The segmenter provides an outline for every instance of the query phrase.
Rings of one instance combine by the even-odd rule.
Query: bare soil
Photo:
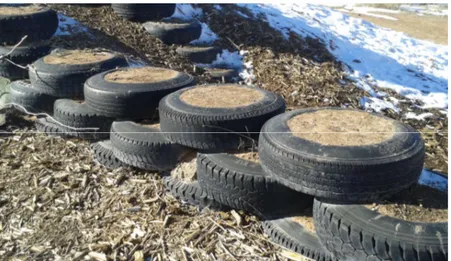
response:
[[[417,222],[426,222],[431,223],[444,222],[448,222],[448,194],[446,193],[430,187],[422,185],[416,185],[399,193],[387,201],[365,206],[384,215],[408,221]]]
[[[300,114],[290,119],[287,124],[294,136],[318,143],[323,145],[332,146],[360,146],[380,143],[389,139],[394,135],[395,128],[392,120],[384,119],[365,112],[346,110],[321,110],[310,113],[306,113]]]
[[[292,221],[298,223],[303,226],[306,230],[314,234],[316,234],[315,227],[313,221],[313,212],[312,208],[309,208],[305,210],[300,214],[291,218]]]
[[[170,176],[179,179],[186,183],[191,183],[197,181],[197,152],[193,151],[191,151],[182,157],[178,165],[171,171]]]
[[[247,152],[233,153],[236,157],[249,161],[257,163],[260,163],[258,152],[254,151],[255,152]]]
[[[105,75],[104,79],[110,82],[123,83],[152,83],[170,80],[178,76],[179,72],[163,68],[153,67],[141,67],[143,68],[120,69]]]
[[[30,5],[28,6],[16,7],[6,6],[0,7],[0,15],[24,15],[36,13],[42,10],[44,8],[34,5]]]
[[[196,87],[182,93],[180,97],[181,100],[190,105],[198,107],[215,108],[231,108],[248,106],[263,99],[264,95],[259,90],[247,88],[244,86],[229,84],[231,85],[221,85],[217,86],[213,85]]]
[[[51,54],[44,57],[44,62],[48,64],[68,64],[75,65],[95,63],[107,60],[115,56],[111,53],[103,52],[98,52],[90,50],[71,50],[67,51]]]

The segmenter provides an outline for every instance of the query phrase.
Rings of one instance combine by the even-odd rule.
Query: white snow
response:
[[[219,5],[214,5],[213,7],[217,10],[221,11],[222,9],[223,8]]]
[[[432,113],[423,113],[418,115],[412,112],[408,112],[405,114],[405,118],[408,119],[422,120],[433,117],[435,115]]]
[[[62,14],[58,13],[59,25],[57,30],[54,35],[55,36],[69,35],[73,34],[86,32],[88,31],[87,27],[84,26],[74,19]]]
[[[177,4],[176,7],[176,9],[174,13],[171,17],[172,18],[177,18],[183,20],[187,20],[196,19],[202,17],[203,13],[201,8],[195,8],[190,4]]]
[[[348,73],[350,78],[355,80],[358,86],[370,93],[373,97],[377,97],[378,87],[392,89],[406,98],[423,102],[423,108],[439,108],[447,111],[448,103],[447,87],[448,83],[448,51],[446,46],[412,38],[403,33],[380,27],[361,19],[353,18],[340,12],[332,10],[328,7],[309,4],[239,4],[240,6],[248,8],[254,15],[263,14],[271,26],[278,30],[288,38],[290,32],[294,32],[302,36],[308,36],[321,39],[332,54],[351,68]],[[390,106],[386,100],[383,106]]]
[[[428,170],[424,169],[423,170],[419,179],[418,183],[424,185],[425,185],[438,189],[442,191],[447,191],[448,189],[448,179],[442,176]]]
[[[219,39],[219,37],[209,28],[207,24],[203,23],[202,24],[202,32],[200,38],[189,43],[194,45],[197,44],[210,44]]]
[[[346,8],[337,9],[337,11],[354,13],[359,14],[361,14],[378,18],[389,20],[397,21],[398,19],[391,16],[385,15],[379,13],[399,13],[399,11],[386,9],[376,8],[361,6],[354,6],[350,9]]]
[[[447,16],[448,14],[448,9],[443,9],[439,7],[444,7],[444,5],[420,5],[410,4],[408,5],[402,5],[398,8],[401,10],[411,12],[415,12],[421,15],[424,14],[442,16]]]
[[[395,106],[396,105],[392,102],[387,101],[382,99],[379,99],[375,97],[361,97],[360,102],[361,106],[366,110],[371,110],[375,112],[380,112],[386,109],[391,109],[396,112],[399,113],[399,108]]]

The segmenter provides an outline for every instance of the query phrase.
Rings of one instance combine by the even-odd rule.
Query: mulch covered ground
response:
[[[159,176],[154,173],[119,169],[111,172],[93,161],[88,142],[74,139],[68,140],[31,133],[34,129],[30,118],[10,112],[5,130],[17,132],[12,135],[0,136],[0,256],[13,260],[139,260],[150,257],[154,260],[286,260],[279,249],[265,237],[256,218],[243,213],[199,211],[194,207],[183,205],[164,192]],[[302,39],[294,35],[287,41],[276,31],[260,20],[246,19],[234,13],[235,6],[226,6],[221,13],[210,6],[202,6],[205,13],[204,20],[221,39],[216,44],[231,51],[239,49],[249,51],[246,61],[252,61],[257,86],[282,94],[291,108],[323,106],[345,106],[359,109],[359,99],[366,94],[347,80],[341,70],[341,66],[316,39]],[[149,36],[138,24],[126,21],[114,14],[109,6],[92,8],[64,5],[53,5],[55,9],[77,20],[91,28],[92,37],[82,34],[58,37],[52,40],[56,47],[85,48],[106,48],[127,53],[147,63],[187,72],[195,76],[199,83],[213,82],[202,71],[175,53],[176,46],[168,46]],[[447,139],[448,121],[438,112],[432,111],[437,117],[426,121],[405,121],[423,133],[427,148],[426,167],[447,173]],[[383,113],[397,120],[401,117],[394,112],[388,111]],[[399,104],[402,109],[415,107],[411,102]]]

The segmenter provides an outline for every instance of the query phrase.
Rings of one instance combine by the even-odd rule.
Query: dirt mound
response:
[[[233,153],[233,155],[239,158],[250,161],[257,163],[260,163],[258,152],[254,151],[255,152],[245,152]]]
[[[112,53],[104,52],[98,52],[90,50],[70,50],[68,51],[60,52],[48,55],[49,56],[44,57],[44,62],[48,64],[60,64],[75,65],[95,63],[99,62],[104,61],[113,57],[114,56]]]
[[[178,165],[171,171],[170,176],[179,179],[186,183],[191,183],[197,181],[197,169],[196,165],[197,159],[197,152],[188,152],[187,154],[182,157]]]
[[[341,110],[321,110],[313,112],[300,114],[290,119],[287,124],[294,136],[324,145],[331,146],[360,146],[380,143],[389,139],[394,135],[395,128],[392,120],[384,119],[365,112]]]
[[[179,73],[176,71],[163,68],[151,67],[144,67],[142,68],[136,68],[116,70],[116,71],[106,74],[104,78],[109,82],[124,83],[153,83],[172,79],[176,77]]]
[[[301,225],[308,231],[314,234],[316,233],[315,230],[315,228],[313,220],[313,213],[311,208],[309,208],[305,210],[300,214],[291,218],[293,222],[299,223]]]
[[[0,6],[0,15],[23,15],[32,14],[40,11],[44,8],[38,6],[32,5],[28,6],[17,7],[5,6]]]
[[[235,85],[221,85],[217,86],[205,86],[193,88],[187,91],[183,92],[180,98],[184,102],[193,106],[199,107],[214,108],[232,108],[236,107],[247,106],[257,102],[263,99],[263,94],[259,90],[253,89],[248,88]]]

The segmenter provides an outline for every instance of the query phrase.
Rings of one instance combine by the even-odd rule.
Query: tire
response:
[[[46,8],[41,8],[43,9],[35,13],[22,15],[0,15],[0,37],[0,43],[10,45],[14,45],[20,42],[20,41],[26,34],[27,37],[24,43],[28,43],[37,42],[43,40],[48,40],[57,30],[59,21],[58,20],[57,13],[53,10]]]
[[[71,135],[80,138],[92,140],[107,139],[109,138],[109,130],[114,119],[99,115],[90,108],[83,102],[66,99],[57,99],[54,104],[54,119],[60,123],[75,128],[97,128],[97,130],[79,130],[71,129]]]
[[[187,86],[195,84],[195,80],[191,75],[179,72],[174,78],[168,80],[164,80],[151,83],[123,83],[111,82],[104,79],[105,75],[119,70],[112,70],[98,74],[88,79],[85,84],[84,89],[85,98],[88,105],[95,111],[103,115],[123,120],[153,119],[159,101],[168,94]],[[168,71],[176,72],[171,70]]]
[[[189,43],[194,40],[198,39],[201,35],[202,28],[200,23],[196,21],[184,21],[176,19],[169,19],[164,21],[158,22],[148,22],[143,24],[146,31],[153,36],[160,39],[163,43],[168,44],[177,44],[184,45]]]
[[[49,118],[45,117],[46,118],[40,118],[36,120],[35,125],[36,128],[38,132],[48,134],[46,135],[53,136],[58,136],[67,138],[69,136],[66,129]]]
[[[203,46],[183,46],[177,48],[176,51],[178,54],[189,59],[191,62],[196,63],[203,63],[207,64],[211,63],[216,60],[218,54],[222,53],[222,49],[217,47],[209,46],[201,47]]]
[[[278,181],[286,186],[298,191],[320,198],[342,202],[361,203],[386,198],[417,182],[422,170],[424,159],[424,145],[420,135],[411,127],[392,120],[397,132],[392,138],[377,144],[361,146],[328,146],[296,137],[291,132],[287,125],[287,121],[297,115],[317,111],[322,109],[303,109],[289,112],[271,119],[263,126],[259,141],[259,155],[263,169]],[[348,110],[341,108],[328,108],[332,110]],[[379,115],[375,116],[388,119]],[[281,136],[280,133],[288,133]]]
[[[47,55],[50,51],[50,45],[46,44],[40,44],[42,45],[21,46],[17,47],[11,54],[6,57],[15,63],[22,66],[26,66],[32,63],[43,56]],[[28,79],[28,70],[20,68],[16,66],[5,60],[0,61],[0,77],[4,77],[14,81],[15,80],[24,79]],[[8,53],[12,50],[13,46],[0,46],[0,56]]]
[[[179,144],[200,150],[212,152],[218,152],[230,149],[236,149],[244,143],[249,142],[249,138],[257,138],[262,125],[269,119],[274,116],[284,112],[285,108],[285,102],[283,98],[273,93],[251,86],[246,86],[236,85],[242,88],[246,88],[258,90],[262,93],[264,98],[260,101],[247,106],[236,107],[232,108],[209,108],[192,106],[182,101],[180,97],[184,92],[198,87],[189,87],[170,94],[161,100],[159,106],[159,112],[161,128],[167,138]],[[215,86],[215,88],[226,85],[208,85],[203,87],[210,87]]]
[[[122,162],[115,157],[113,153],[112,143],[108,140],[104,140],[106,141],[101,141],[91,144],[91,150],[93,151],[93,155],[94,159],[100,163],[100,164],[109,169],[116,169],[121,167],[125,168],[129,168],[130,166]]]
[[[56,97],[54,97],[44,93],[42,93],[33,88],[28,81],[19,80],[14,82],[10,83],[10,96],[11,102],[20,105],[25,108],[28,112],[37,113],[46,113],[53,114],[53,108]],[[26,113],[21,107],[15,106],[16,109],[22,112]]]
[[[432,223],[410,222],[382,215],[361,205],[339,205],[329,204],[316,199],[314,200],[314,222],[318,236],[325,247],[341,260],[385,260],[408,261],[443,261],[448,260],[448,243],[447,239],[448,231],[448,223]],[[421,235],[415,231],[418,227],[422,229]]]
[[[159,20],[163,18],[172,16],[174,13],[176,8],[176,4],[111,4],[114,11],[120,16],[128,20],[136,22],[142,22]]]
[[[211,78],[216,79],[220,79],[220,80],[224,79],[224,81],[230,81],[234,79],[239,77],[239,72],[233,69],[213,68],[210,69],[207,69],[206,72]]]
[[[113,146],[113,152],[116,157],[123,162],[135,167],[148,170],[160,171],[169,170],[175,167],[184,149],[179,145],[168,140],[160,133],[159,129],[142,126],[132,122],[113,122],[111,129],[110,139]]]
[[[328,251],[324,248],[316,234],[314,234],[307,230],[299,223],[292,221],[290,217],[285,217],[262,221],[262,226],[265,234],[266,234],[270,237],[272,241],[290,250],[300,254],[310,259],[318,261],[336,261],[338,260]]]
[[[197,182],[189,183],[185,183],[178,179],[170,177],[164,177],[163,182],[165,189],[168,193],[178,200],[185,202],[191,205],[198,206],[203,208],[207,207],[212,209],[221,210],[227,209],[219,203],[212,199],[208,197],[206,192]]]
[[[258,163],[239,158],[232,154],[225,153],[211,154],[206,154],[198,153],[197,160],[197,177],[200,185],[206,190],[209,197],[222,204],[231,208],[245,211],[263,218],[269,215],[283,214],[288,215],[297,211],[307,205],[311,205],[312,197],[295,191],[282,186],[270,179]]]
[[[92,76],[101,72],[119,67],[127,66],[128,64],[124,57],[115,54],[114,56],[106,60],[98,62],[83,64],[48,64],[44,62],[44,57],[34,62],[29,70],[29,74],[30,80],[33,86],[43,92],[56,97],[73,99],[76,98],[83,98],[83,86],[86,80]],[[69,50],[59,50],[55,53],[62,53]]]

